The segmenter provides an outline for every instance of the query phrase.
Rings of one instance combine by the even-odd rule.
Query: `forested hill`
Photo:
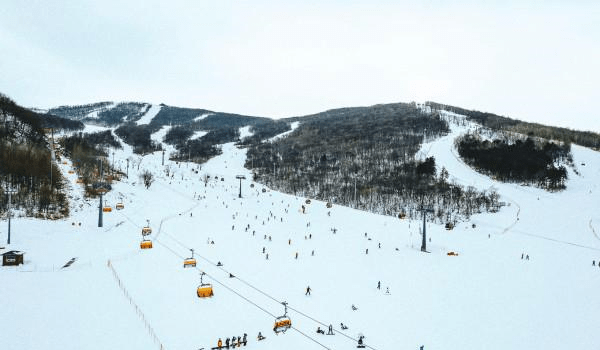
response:
[[[21,203],[28,213],[32,215],[58,214],[63,215],[69,213],[63,188],[62,174],[57,170],[56,162],[52,160],[47,133],[48,129],[59,130],[76,130],[83,129],[83,123],[51,115],[41,114],[20,106],[5,95],[0,94],[0,213],[4,212],[8,201],[5,191],[10,188],[17,192],[12,196],[15,203]]]

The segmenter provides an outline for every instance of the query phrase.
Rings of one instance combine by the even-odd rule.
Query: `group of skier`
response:
[[[226,338],[225,342],[224,343],[220,337],[218,340],[217,345],[214,349],[241,347],[242,345],[246,346],[247,342],[247,335],[248,334],[244,333],[243,337],[237,337],[235,336],[231,338]],[[259,341],[261,336],[259,331]]]

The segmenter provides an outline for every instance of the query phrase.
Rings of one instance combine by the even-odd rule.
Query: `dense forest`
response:
[[[151,137],[152,133],[158,131],[150,125],[137,125],[133,122],[128,122],[130,123],[123,124],[115,130],[115,133],[126,143],[133,147],[135,153],[141,154],[150,153],[156,151],[162,150],[162,145],[152,140]]]
[[[46,116],[22,107],[18,105],[7,96],[0,94],[0,214],[5,216],[8,203],[7,190],[14,190],[11,207],[21,210],[28,216],[40,216],[56,218],[68,215],[69,210],[64,188],[64,182],[56,163],[52,158],[48,137],[44,132],[44,126],[51,125],[57,126],[61,125],[78,128],[77,124],[54,115],[50,124],[45,120]]]
[[[533,136],[549,140],[556,140],[565,143],[571,143],[594,149],[600,151],[600,134],[588,131],[578,131],[565,128],[542,125],[535,123],[531,123],[496,115],[491,113],[469,110],[463,108],[431,102],[425,104],[435,110],[445,110],[466,116],[470,120],[478,123],[495,131],[513,132],[529,136]]]
[[[124,122],[133,122],[138,120],[148,111],[151,106],[150,104],[129,102],[125,102],[118,104],[112,108],[100,111],[97,118],[100,121],[105,125],[110,126],[114,126]]]
[[[481,172],[505,182],[514,182],[532,184],[550,190],[564,189],[567,176],[567,170],[561,163],[572,163],[572,157],[570,151],[570,144],[560,145],[550,141],[535,142],[530,136],[523,141],[519,140],[511,144],[504,140],[496,139],[491,141],[482,139],[476,135],[467,134],[455,141],[456,147],[460,155],[467,163]]]
[[[427,114],[413,104],[393,104],[368,107],[339,109],[301,118],[294,118],[285,121],[300,121],[300,126],[287,137],[276,141],[253,144],[248,151],[246,166],[254,171],[255,180],[264,183],[277,190],[388,215],[418,217],[421,204],[435,209],[434,219],[440,222],[454,220],[459,216],[467,217],[477,212],[499,210],[498,196],[495,192],[485,193],[448,182],[448,171],[437,168],[433,157],[416,157],[423,142],[445,135],[449,131],[447,123],[436,113]]]

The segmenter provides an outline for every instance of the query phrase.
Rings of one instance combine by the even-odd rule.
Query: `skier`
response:
[[[344,330],[348,329],[349,328],[342,323],[340,323],[341,329]]]
[[[381,243],[378,243],[378,248],[381,248]]]
[[[236,339],[238,339],[234,336],[235,337],[232,337],[231,342],[231,346],[233,349],[236,345]]]
[[[296,252],[295,255],[295,259],[298,259],[298,252]]]
[[[314,256],[314,251],[313,249],[311,255]]]
[[[260,341],[266,338],[261,334],[260,330],[257,337],[258,342],[259,341]]]
[[[310,286],[307,286],[305,295],[311,295],[311,290]]]
[[[244,333],[242,340],[243,345],[246,346],[247,342],[247,335],[248,334]]]
[[[382,289],[379,287],[381,287],[381,283],[382,282],[378,281],[377,288],[378,290]]]
[[[352,306],[351,305],[353,311],[359,310],[358,309],[353,303]]]
[[[222,341],[220,337],[218,340],[217,347],[220,349],[222,346]]]
[[[319,328],[321,327],[319,326],[316,331],[316,332],[321,334],[325,334],[325,332]]]
[[[522,261],[524,257],[524,253],[522,253],[521,258]]]
[[[529,256],[527,253],[526,258],[525,260],[529,260]]]
[[[357,347],[360,348],[364,348],[363,341],[364,336],[360,335],[358,340],[358,344]]]
[[[225,345],[228,349],[229,348],[230,340],[229,338],[226,338]]]
[[[593,266],[595,266],[595,260],[593,260]],[[599,264],[600,264],[600,263],[599,262]]]
[[[368,247],[366,250],[366,254],[368,254]]]
[[[267,248],[263,247],[262,251],[263,255],[265,253],[265,249]]]
[[[288,240],[288,245],[291,245],[291,239]]]

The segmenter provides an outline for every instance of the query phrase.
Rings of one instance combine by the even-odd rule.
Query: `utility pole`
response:
[[[114,174],[114,170],[115,166],[114,159],[115,153],[114,150],[112,154],[113,156],[112,166],[111,173]]]
[[[129,158],[126,159],[127,163],[127,168],[126,175],[128,179],[129,160]],[[164,157],[163,158],[163,164],[164,162]],[[164,153],[162,154],[164,155]]]
[[[11,185],[11,189],[10,189],[6,191],[8,194],[8,213],[7,211],[8,217],[8,237],[7,244],[11,244],[10,237],[11,239],[11,210],[10,206],[11,204],[11,200],[12,194],[16,194],[16,191],[12,189],[12,187]]]
[[[242,179],[246,179],[244,175],[237,175],[236,178],[240,180],[239,197],[240,198],[242,198],[241,185],[241,183]]]
[[[164,160],[165,150],[162,150],[162,166],[164,166]]]

